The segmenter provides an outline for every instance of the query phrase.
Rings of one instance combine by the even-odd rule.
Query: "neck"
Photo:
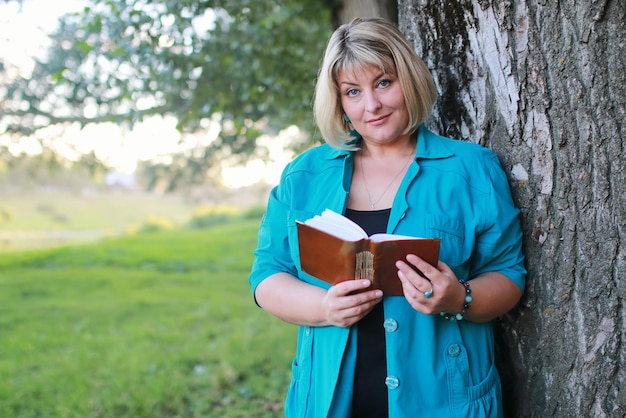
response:
[[[361,177],[370,210],[380,209],[379,203],[383,203],[383,207],[391,204],[397,188],[405,171],[413,157],[414,148],[402,155],[398,153],[388,153],[384,156],[375,157],[375,156],[366,157],[361,155],[359,159],[359,163],[361,170]],[[372,184],[368,184],[367,172],[376,174],[375,178],[372,180]],[[365,160],[368,160],[370,165],[368,171],[365,167]],[[400,169],[396,168],[401,164]],[[386,196],[388,191],[390,196]]]
[[[405,139],[400,139],[392,143],[384,144],[371,143],[366,141],[362,141],[360,153],[363,158],[385,159],[390,158],[404,158],[413,154],[416,150],[415,141],[416,137],[407,135]]]

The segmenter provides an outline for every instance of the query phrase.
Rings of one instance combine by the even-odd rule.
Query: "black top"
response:
[[[357,355],[352,404],[352,418],[360,418],[369,417],[384,418],[388,416],[388,403],[387,388],[385,384],[386,372],[386,353],[383,304],[379,302],[371,312],[357,324]],[[386,231],[391,209],[371,211],[358,211],[347,208],[345,216],[357,223],[370,235]]]

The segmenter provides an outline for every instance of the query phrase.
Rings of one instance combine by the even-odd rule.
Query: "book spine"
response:
[[[374,276],[374,255],[369,251],[365,250],[356,253],[355,264],[355,269],[354,278],[358,280],[361,279],[367,279],[371,281]]]

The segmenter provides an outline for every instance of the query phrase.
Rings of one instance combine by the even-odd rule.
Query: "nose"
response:
[[[371,113],[375,113],[381,107],[381,103],[378,96],[375,91],[371,91],[366,94],[366,111],[370,112]]]

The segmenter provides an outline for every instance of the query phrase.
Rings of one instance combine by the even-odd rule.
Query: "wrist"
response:
[[[447,320],[455,321],[459,321],[463,320],[467,312],[470,308],[473,299],[472,292],[469,281],[458,282],[462,286],[463,292],[463,298],[461,303],[459,304],[460,308],[458,311],[452,312],[441,312],[440,316]]]

